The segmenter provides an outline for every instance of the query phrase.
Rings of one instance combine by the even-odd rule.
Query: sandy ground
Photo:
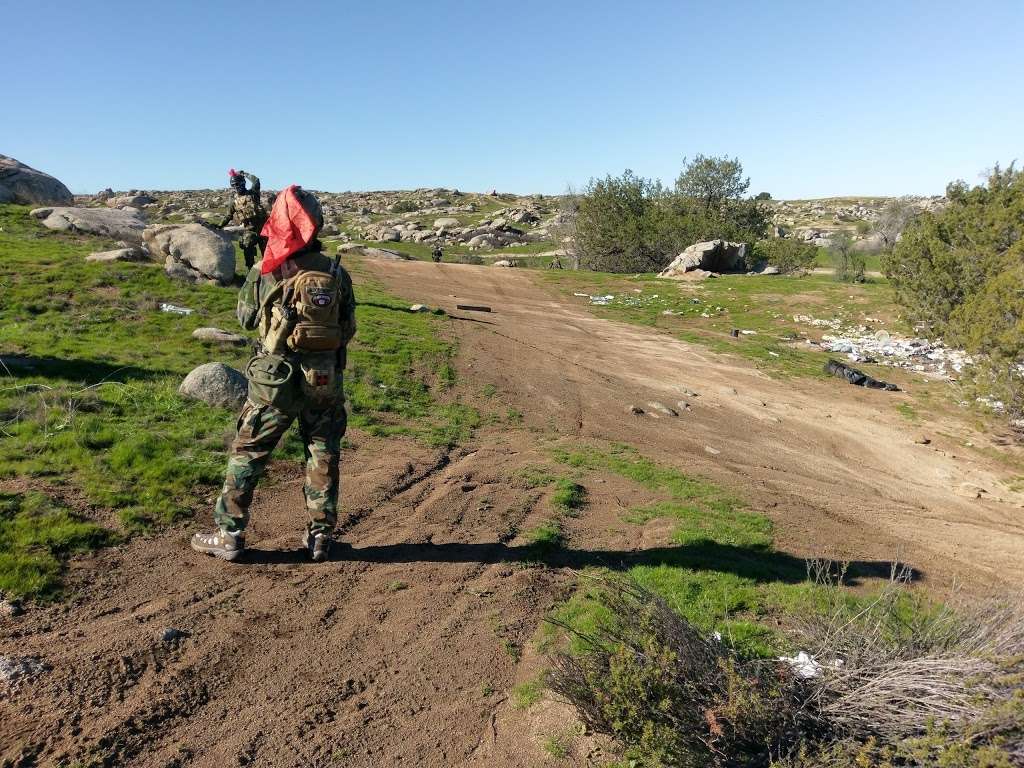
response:
[[[449,311],[460,345],[459,367],[468,399],[485,384],[497,386],[496,402],[524,413],[523,427],[487,427],[469,445],[453,451],[430,449],[404,439],[385,441],[354,433],[343,471],[348,522],[331,563],[309,565],[297,547],[302,521],[300,480],[293,465],[278,464],[257,496],[248,560],[233,565],[193,555],[184,526],[71,562],[71,599],[0,621],[0,655],[37,656],[49,668],[33,680],[0,691],[0,765],[281,766],[527,766],[555,764],[541,746],[546,736],[574,727],[570,711],[555,701],[516,711],[508,691],[542,664],[529,642],[546,612],[571,590],[573,570],[593,563],[617,567],[654,558],[670,532],[662,525],[624,525],[622,509],[646,501],[643,490],[611,475],[594,480],[586,513],[569,523],[567,548],[544,564],[536,564],[520,533],[545,518],[543,493],[514,482],[515,469],[546,462],[550,444],[592,440],[629,442],[651,457],[727,485],[777,522],[777,547],[793,557],[823,556],[854,561],[861,574],[884,574],[894,559],[913,565],[925,586],[943,592],[958,582],[974,590],[1017,588],[1024,582],[1024,498],[1009,491],[997,464],[962,455],[946,437],[918,445],[921,432],[893,419],[892,395],[828,383],[774,381],[748,365],[644,329],[603,320],[539,287],[528,272],[418,262],[374,262],[367,267],[395,293]],[[579,736],[565,764],[601,764],[600,740]],[[457,303],[487,304],[492,313],[457,311]],[[679,410],[679,417],[658,414],[651,401]],[[178,639],[161,639],[167,627],[183,631]]]

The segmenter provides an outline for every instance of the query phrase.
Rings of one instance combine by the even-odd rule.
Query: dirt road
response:
[[[306,564],[296,546],[302,522],[300,482],[293,465],[279,464],[256,497],[249,561],[235,565],[193,555],[185,526],[72,562],[70,602],[0,621],[0,655],[39,657],[49,669],[0,693],[0,765],[277,766],[528,766],[545,764],[537,734],[569,716],[552,703],[518,713],[507,700],[510,687],[531,673],[531,639],[544,612],[566,594],[571,569],[593,563],[619,565],[662,543],[656,529],[621,524],[621,507],[645,501],[641,490],[611,475],[592,488],[587,513],[569,523],[567,549],[544,566],[533,565],[520,533],[542,518],[543,494],[509,481],[515,469],[545,461],[551,440],[622,440],[657,459],[728,485],[777,522],[779,547],[796,556],[821,555],[881,564],[897,557],[913,565],[939,590],[957,577],[971,584],[1024,583],[1024,499],[1005,489],[998,472],[936,434],[927,446],[893,416],[892,395],[828,383],[774,381],[750,367],[647,330],[602,320],[538,287],[527,272],[415,262],[375,262],[366,266],[396,294],[448,310],[461,348],[459,363],[465,397],[492,383],[502,404],[525,413],[523,428],[485,427],[470,446],[454,451],[432,450],[403,439],[384,441],[353,433],[344,469],[346,504],[352,516],[342,535],[351,546],[325,565]],[[487,303],[493,313],[458,312],[455,303]],[[680,410],[680,416],[655,418],[654,401]],[[970,486],[986,489],[983,499],[968,498]],[[634,403],[649,413],[638,417],[627,412]]]

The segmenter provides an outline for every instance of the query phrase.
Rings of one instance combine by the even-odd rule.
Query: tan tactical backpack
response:
[[[315,271],[303,271],[279,283],[263,302],[261,335],[265,347],[271,354],[279,354],[288,350],[302,353],[333,352],[342,346],[341,313],[342,309],[341,282],[337,266],[329,272]]]

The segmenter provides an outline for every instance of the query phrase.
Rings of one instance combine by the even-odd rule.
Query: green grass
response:
[[[548,520],[523,533],[529,545],[537,550],[539,554],[544,554],[561,546],[563,542],[563,534],[560,525],[557,520]]]
[[[60,593],[62,561],[69,554],[102,546],[116,540],[116,534],[81,517],[42,494],[32,492],[24,494],[0,493],[0,593],[15,597],[56,598]]]
[[[525,710],[537,703],[542,697],[544,689],[544,683],[540,680],[533,680],[515,686],[511,692],[511,698],[514,709]]]
[[[572,448],[559,448],[554,451],[555,460],[579,470],[613,473],[630,480],[661,499],[628,511],[626,521],[638,525],[657,518],[674,522],[670,544],[626,570],[628,577],[664,598],[673,609],[700,628],[719,631],[725,641],[744,656],[771,656],[789,648],[785,639],[778,631],[774,619],[825,605],[824,589],[807,581],[804,561],[772,549],[772,523],[766,516],[750,511],[735,495],[707,480],[651,460],[628,446],[583,444]],[[611,618],[601,603],[601,590],[584,587],[554,612],[554,617],[585,634]]]
[[[555,483],[555,488],[552,498],[552,504],[558,509],[570,515],[575,515],[585,506],[587,499],[587,492],[585,487],[578,483],[566,478],[559,478]]]
[[[158,264],[93,264],[83,259],[88,253],[114,245],[101,239],[53,233],[28,217],[28,207],[0,205],[0,352],[7,366],[0,373],[0,478],[29,478],[40,486],[61,484],[80,489],[89,504],[116,511],[128,531],[185,518],[205,503],[222,478],[226,446],[233,433],[236,413],[179,398],[177,388],[185,374],[200,363],[218,360],[241,370],[251,351],[246,347],[223,347],[191,339],[192,330],[203,325],[234,329],[237,287],[194,286],[169,279]],[[456,379],[453,363],[454,345],[447,337],[444,317],[409,312],[406,305],[361,276],[355,263],[358,335],[349,349],[346,385],[351,425],[376,435],[406,434],[432,445],[453,445],[466,439],[480,423],[480,413],[447,397]],[[275,456],[301,460],[302,448],[294,429]],[[159,311],[158,304],[165,301],[196,310],[189,317]]]

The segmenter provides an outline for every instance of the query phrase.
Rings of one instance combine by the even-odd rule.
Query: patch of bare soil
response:
[[[657,560],[671,530],[624,523],[624,509],[648,500],[641,489],[612,475],[588,478],[590,504],[580,517],[566,520],[567,546],[540,561],[523,534],[551,514],[546,493],[516,480],[517,470],[550,462],[549,446],[587,439],[629,442],[651,457],[729,486],[777,522],[779,548],[798,558],[811,555],[855,560],[861,575],[882,574],[895,556],[917,568],[926,584],[942,591],[956,578],[974,587],[1021,584],[1024,528],[1020,496],[1004,489],[999,471],[942,443],[924,446],[879,403],[892,395],[820,383],[774,381],[747,366],[650,331],[599,319],[553,298],[526,274],[467,266],[380,262],[370,267],[392,292],[448,310],[461,345],[459,366],[467,395],[490,383],[498,389],[493,402],[525,414],[523,427],[487,427],[470,445],[451,451],[430,449],[405,439],[378,440],[355,433],[343,467],[345,504],[350,517],[331,562],[307,563],[297,543],[304,521],[300,476],[294,463],[279,463],[257,494],[247,560],[231,564],[194,554],[184,526],[71,562],[69,601],[0,620],[0,655],[37,657],[48,669],[0,689],[0,765],[211,766],[527,766],[555,764],[544,744],[553,738],[569,745],[567,765],[599,765],[608,746],[577,730],[571,713],[556,701],[516,710],[510,693],[514,685],[531,679],[544,663],[529,642],[547,610],[568,594],[574,569],[597,564],[615,568]],[[651,400],[680,409],[680,417],[654,416]],[[458,312],[456,303],[490,304],[493,313]],[[988,490],[980,500],[963,495],[967,483]],[[633,403],[649,411],[639,418],[626,410]]]

